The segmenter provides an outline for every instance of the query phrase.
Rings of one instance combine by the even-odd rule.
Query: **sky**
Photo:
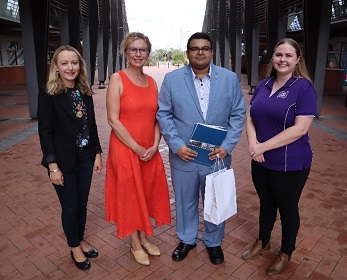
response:
[[[186,50],[186,44],[188,39],[193,33],[201,31],[206,7],[206,0],[125,0],[127,18],[130,32],[138,31],[143,33],[148,36],[152,44],[152,50],[159,49],[167,49],[172,48],[177,49]]]

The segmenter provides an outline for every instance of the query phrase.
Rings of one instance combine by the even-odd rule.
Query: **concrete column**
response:
[[[280,4],[278,0],[268,0],[267,9],[267,23],[266,21],[267,27],[267,54],[268,54],[266,62],[267,64],[269,61],[269,59],[272,55],[274,48],[278,41],[278,34],[279,24],[278,20],[279,20],[278,16],[279,12],[279,6]]]
[[[109,76],[116,71],[117,71],[116,65],[117,65],[118,58],[117,54],[118,50],[117,51],[118,41],[118,28],[119,24],[118,19],[118,0],[111,0],[111,9],[110,7],[111,13],[111,38],[110,42],[109,61],[109,69],[108,67],[109,72]]]
[[[244,25],[245,49],[247,60],[247,71],[248,85],[250,86],[250,90],[249,94],[253,92],[253,87],[257,86],[254,83],[254,78],[252,78],[253,64],[252,65],[254,49],[258,47],[254,44],[253,40],[254,38],[254,5],[253,0],[244,0],[244,13],[245,21]]]
[[[110,4],[109,0],[102,0],[102,25],[99,29],[98,34],[98,51],[97,49],[98,57],[98,75],[99,87],[105,82],[107,75],[107,70],[108,52],[109,48],[110,28]]]
[[[321,116],[322,98],[324,89],[324,85],[326,69],[326,62],[328,50],[328,46],[330,31],[331,7],[331,1],[322,1],[322,7],[320,17],[321,18],[320,22],[318,42],[317,50],[316,63],[314,84],[315,90],[316,88],[318,98],[317,103],[317,116]]]
[[[98,32],[98,40],[97,57],[98,75],[99,87],[101,87],[101,85],[105,83],[106,79],[107,66],[108,48],[107,46],[107,51],[104,46],[104,33],[102,29],[101,27]],[[105,50],[106,51],[106,58],[105,56]],[[108,46],[108,41],[107,44]]]
[[[318,99],[317,106],[317,116],[320,116],[325,76],[329,37],[332,0],[322,1],[318,1],[318,2],[306,0],[304,2],[304,19],[305,27],[304,25],[305,58],[309,72],[313,78],[315,88],[317,92]]]
[[[22,40],[23,44],[27,88],[29,109],[29,114],[31,118],[37,118],[37,103],[39,88],[45,85],[46,81],[47,57],[48,27],[49,18],[50,0],[19,0],[19,4]]]
[[[212,9],[211,14],[212,19],[211,34],[210,33],[212,44],[214,49],[212,61],[217,65],[218,65],[217,58],[218,41],[217,40],[218,34],[217,30],[218,16],[218,6],[219,0],[213,0],[211,4],[212,5]]]
[[[8,41],[6,39],[2,38],[0,44],[1,42],[1,54],[3,66],[9,66],[9,64],[7,52],[7,45]]]
[[[69,30],[68,19],[68,15],[67,13],[60,10],[58,11],[59,15],[59,25],[60,37],[60,41],[61,45],[69,45]]]
[[[81,45],[80,40],[81,40],[80,35],[80,1],[75,0],[73,1],[67,1],[68,11],[68,22],[69,40],[69,44],[78,50],[82,53]]]
[[[98,6],[96,0],[88,0],[88,4],[89,20],[82,20],[83,52],[83,57],[86,62],[88,79],[90,85],[93,86],[94,82],[96,63],[97,39],[97,33],[99,24],[98,13]]]
[[[116,58],[115,63],[115,70],[116,72],[122,69],[123,64],[123,60],[121,55],[120,52],[119,48],[116,45],[116,48],[114,48],[115,60]]]
[[[240,81],[241,79],[241,60],[242,50],[241,52],[242,37],[241,30],[237,29],[237,20],[240,15],[237,14],[237,1],[231,0],[229,0],[229,41],[230,45],[231,63],[231,68],[237,75]]]
[[[224,67],[230,70],[231,70],[230,59],[230,45],[227,37],[225,36],[224,42],[225,46],[224,55]]]
[[[239,31],[236,31],[235,44],[234,46],[235,50],[234,62],[235,66],[234,71],[237,75],[240,81],[241,79],[241,66],[242,48],[241,50],[242,42],[242,35],[241,30],[237,30]]]
[[[113,43],[112,39],[110,40],[109,41],[108,58],[108,62],[107,60],[108,66],[108,77],[109,77],[115,72],[115,68],[114,57],[118,55],[117,54],[113,54]]]
[[[220,56],[220,66],[225,67],[227,62],[228,62],[228,59],[225,59],[226,49],[226,39],[225,41],[226,35],[226,28],[225,24],[226,20],[226,0],[219,0],[219,7],[218,20],[219,24],[218,33],[218,37]]]
[[[216,46],[214,52],[215,58],[215,62],[214,62],[216,65],[221,66],[221,52],[219,46],[219,41],[217,38]]]
[[[278,20],[278,36],[277,34],[278,41],[286,37],[287,27],[287,16],[280,16]],[[273,50],[271,50],[271,53],[273,53]]]
[[[250,87],[251,85],[251,90],[257,86],[258,84],[259,56],[259,25],[254,25],[254,26],[252,34],[253,38],[252,40],[253,44],[252,52],[251,67],[251,82]]]
[[[89,85],[92,85],[91,81],[92,77],[91,79],[92,74],[90,68],[91,70],[91,64],[90,45],[90,37],[89,39],[90,28],[89,21],[85,19],[82,19],[81,21],[82,31],[83,51],[83,58],[86,64],[87,72],[88,79]]]
[[[118,71],[126,67],[125,66],[125,65],[123,57],[119,50],[120,44],[124,36],[123,16],[123,11],[122,0],[118,0],[117,13],[118,28],[117,45],[116,43],[117,51],[117,56],[118,58],[116,62],[116,70]]]

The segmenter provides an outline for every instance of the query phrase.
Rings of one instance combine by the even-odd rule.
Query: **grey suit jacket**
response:
[[[211,64],[211,82],[209,102],[207,111],[206,120],[204,120],[196,90],[194,85],[192,71],[189,65],[166,74],[159,95],[159,108],[157,114],[157,119],[163,136],[170,149],[169,156],[169,161],[171,165],[177,169],[185,171],[190,171],[197,167],[195,162],[186,162],[180,159],[176,154],[180,148],[188,143],[194,123],[203,123],[225,127],[229,130],[221,146],[229,154],[224,160],[224,164],[230,168],[231,162],[231,153],[239,140],[244,126],[245,114],[245,107],[244,98],[238,78],[236,74],[224,68]],[[211,166],[215,163],[211,160]]]

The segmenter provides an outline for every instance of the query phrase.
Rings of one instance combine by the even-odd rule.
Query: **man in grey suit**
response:
[[[188,40],[186,53],[189,60],[189,65],[166,74],[159,95],[159,106],[157,117],[162,135],[169,147],[169,160],[171,168],[171,175],[175,194],[176,214],[176,232],[180,242],[172,254],[173,261],[182,261],[196,245],[198,237],[199,221],[199,190],[204,199],[205,185],[205,176],[213,172],[213,164],[218,155],[224,162],[225,166],[231,167],[231,153],[239,140],[244,126],[245,110],[244,98],[238,78],[235,73],[211,63],[213,53],[211,40],[208,34],[199,32],[192,35]],[[225,127],[228,131],[226,136],[220,147],[210,152],[209,157],[212,166],[201,165],[194,162],[197,152],[187,147],[194,123],[201,123]],[[225,260],[221,245],[224,234],[225,222],[216,225],[204,220],[205,228],[202,238],[208,252],[212,264],[221,264]]]

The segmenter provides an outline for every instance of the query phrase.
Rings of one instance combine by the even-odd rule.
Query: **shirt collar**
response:
[[[193,70],[191,66],[190,67],[192,73],[193,79],[196,78],[198,78],[194,71]],[[206,76],[209,76],[207,77],[211,78],[211,65],[210,65],[208,73]]]
[[[292,77],[284,84],[283,88],[291,87],[296,81],[302,77]],[[270,87],[268,88],[272,88],[275,80],[275,76],[272,77],[271,76],[265,84],[265,86]]]

